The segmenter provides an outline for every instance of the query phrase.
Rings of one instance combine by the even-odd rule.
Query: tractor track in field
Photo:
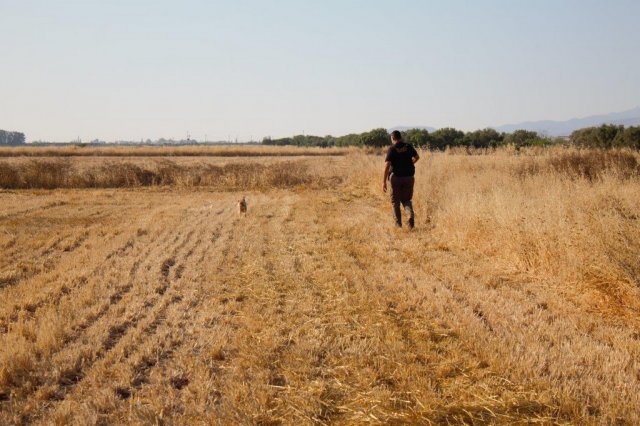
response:
[[[171,360],[172,356],[185,342],[185,336],[181,331],[199,311],[198,308],[203,298],[202,290],[198,288],[201,283],[196,278],[200,272],[198,268],[207,253],[211,256],[211,252],[227,241],[224,237],[216,239],[217,244],[209,244],[201,233],[198,239],[188,246],[187,241],[194,235],[194,231],[188,231],[188,238],[183,239],[160,265],[160,273],[161,289],[155,288],[154,293],[161,295],[156,303],[145,302],[144,307],[149,314],[133,322],[126,322],[114,330],[116,334],[109,342],[110,349],[116,346],[129,329],[133,330],[131,337],[117,353],[111,352],[96,362],[102,365],[91,369],[99,371],[96,375],[100,376],[100,369],[115,366],[129,370],[128,379],[122,379],[120,386],[111,386],[120,399],[125,400],[138,392],[146,385],[153,370],[161,367]],[[202,222],[191,223],[194,229],[206,229]],[[231,232],[227,237],[231,240],[235,222],[231,222]],[[81,396],[92,390],[84,389],[76,393]],[[194,263],[189,262],[193,257],[201,260]],[[224,263],[226,259],[223,254],[220,263]],[[183,256],[177,256],[181,251],[185,252]],[[75,391],[68,389],[67,394]]]
[[[83,381],[94,365],[109,354],[125,336],[135,329],[141,327],[141,336],[153,335],[158,327],[165,319],[165,314],[168,308],[181,300],[181,296],[165,294],[181,277],[169,276],[174,264],[186,261],[192,254],[194,249],[202,240],[193,241],[194,231],[177,229],[167,233],[163,244],[148,246],[159,252],[155,257],[149,257],[149,250],[142,253],[147,259],[165,259],[156,268],[159,285],[138,296],[129,294],[136,281],[136,273],[141,269],[150,269],[154,262],[135,260],[129,272],[129,283],[119,287],[108,298],[109,302],[100,309],[97,314],[86,319],[69,341],[50,361],[54,364],[63,366],[59,372],[35,388],[32,393],[44,390],[39,396],[48,408],[41,411],[45,413],[54,405],[65,399],[67,394]],[[131,312],[123,320],[109,321],[110,325],[102,326],[106,333],[101,339],[102,343],[88,353],[68,344],[80,340],[81,336],[86,334],[88,329],[97,324],[101,318],[107,318],[107,313],[114,310],[127,294],[131,302],[144,295],[144,300],[140,300],[137,311]],[[201,217],[192,224],[196,229],[201,226],[206,217]],[[81,353],[80,358],[66,355],[70,352]],[[30,422],[38,419],[23,413]],[[170,255],[167,259],[161,255],[162,250]],[[136,344],[131,344],[127,350],[131,349]],[[80,343],[86,348],[87,344]]]
[[[86,374],[85,370],[111,350],[126,333],[129,329],[133,327],[153,311],[153,307],[164,297],[157,292],[153,292],[151,297],[145,301],[144,308],[136,315],[122,322],[116,323],[108,327],[108,334],[103,340],[102,347],[88,356],[85,352],[80,365],[77,359],[69,364],[65,353],[73,350],[73,346],[68,346],[78,340],[111,311],[115,309],[125,296],[130,293],[136,280],[136,273],[140,268],[146,266],[148,270],[151,265],[149,261],[154,258],[148,256],[152,250],[162,249],[166,245],[167,249],[171,249],[172,256],[178,256],[194,235],[193,230],[185,232],[180,238],[180,227],[170,232],[166,232],[166,237],[160,240],[155,240],[156,245],[151,244],[141,253],[143,260],[139,259],[135,260],[129,271],[129,279],[126,285],[113,286],[114,290],[106,298],[106,303],[96,312],[88,316],[76,326],[71,327],[72,333],[67,335],[62,346],[51,354],[48,361],[39,363],[45,368],[45,364],[52,363],[67,366],[54,373],[54,377],[46,380],[46,374],[37,378],[34,386],[29,384],[29,389],[22,392],[17,389],[5,391],[6,395],[17,391],[24,397],[38,392],[45,389],[38,397],[45,400],[62,400],[67,392],[81,381]],[[171,283],[162,264],[158,269],[161,285],[166,289]],[[122,247],[133,247],[128,242]],[[187,250],[187,257],[191,255],[192,251]],[[114,257],[108,255],[106,260],[108,261]],[[51,390],[52,386],[58,386],[57,390]],[[125,253],[119,248],[116,253]],[[197,225],[202,222],[205,218],[201,218]],[[105,265],[103,262],[97,269]],[[33,375],[38,374],[36,369]],[[157,317],[154,321],[159,322]]]
[[[47,299],[41,299],[33,304],[33,302],[21,308],[33,314],[27,320],[33,321],[37,319],[37,310],[45,306],[56,306],[60,304],[62,298],[65,297],[70,300],[73,292],[80,289],[85,290],[104,285],[100,278],[104,276],[109,276],[106,272],[107,268],[114,268],[114,263],[107,264],[107,261],[113,257],[107,254],[106,259],[92,270],[90,274],[81,276],[74,280],[74,285],[70,286],[64,286],[53,295],[49,295]],[[129,274],[129,278],[125,285],[112,285],[113,291],[107,294],[104,299],[105,303],[95,312],[82,319],[79,324],[72,324],[70,328],[73,332],[64,338],[65,344],[71,343],[81,337],[81,333],[102,317],[128,293],[131,289],[135,280],[135,273],[139,268],[141,263],[140,259],[135,259],[130,269]],[[148,256],[153,246],[149,245],[141,255]],[[121,247],[134,247],[130,238],[127,243]],[[17,316],[15,313],[10,318],[13,322],[17,321]],[[159,245],[162,246],[163,238],[157,240]],[[119,252],[126,253],[118,248],[115,252]],[[125,266],[123,265],[116,265],[117,269]],[[96,300],[97,304],[101,300]],[[166,235],[170,235],[167,231]]]
[[[108,269],[114,267],[108,261],[112,259],[125,257],[133,247],[140,235],[126,236],[117,231],[108,233],[101,243],[107,249],[103,252],[104,260],[96,263],[94,259],[99,258],[94,251],[86,250],[81,259],[72,265],[81,268],[94,264],[89,271],[80,271],[74,275],[71,271],[63,269],[65,265],[61,265],[62,259],[74,259],[74,251],[86,244],[88,240],[99,235],[102,224],[98,223],[82,230],[77,237],[69,238],[79,233],[73,230],[58,238],[60,240],[74,240],[62,247],[58,247],[59,243],[53,245],[60,249],[47,256],[47,270],[33,271],[15,280],[12,284],[15,295],[7,293],[6,297],[12,300],[12,307],[4,306],[4,312],[0,314],[0,334],[8,332],[10,325],[20,319],[27,321],[36,317],[38,310],[46,306],[55,306],[59,304],[61,298],[70,296],[76,289],[84,288],[87,283],[96,276],[104,275]],[[111,249],[107,248],[113,243],[117,244],[117,240],[123,240],[120,245]],[[13,264],[25,260],[21,258],[12,260]],[[61,270],[68,276],[61,280]],[[28,293],[20,290],[27,287],[31,290]],[[20,302],[20,298],[28,299]],[[52,251],[51,246],[46,251]],[[38,293],[38,289],[44,290]]]
[[[105,273],[107,268],[114,266],[108,265],[107,261],[112,258],[110,253],[103,262],[94,267],[89,273],[80,275],[66,282],[70,285],[64,284],[52,291],[47,292],[41,297],[35,300],[31,300],[23,305],[14,305],[12,312],[7,317],[2,320],[5,325],[5,334],[8,330],[9,325],[18,321],[21,312],[27,312],[30,314],[25,321],[34,320],[37,316],[37,311],[44,306],[54,306],[58,305],[63,297],[71,297],[72,293],[77,290],[85,287],[92,278]],[[125,248],[129,248],[133,247],[133,240],[129,239],[121,248],[114,251],[117,253],[127,254]],[[119,288],[111,297],[117,297],[118,293],[122,294],[123,288]],[[44,284],[55,284],[57,279],[51,279]]]

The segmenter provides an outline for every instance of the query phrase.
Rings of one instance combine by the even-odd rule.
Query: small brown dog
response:
[[[238,201],[238,209],[240,214],[246,214],[247,210],[247,202],[245,197],[243,195],[243,198]]]

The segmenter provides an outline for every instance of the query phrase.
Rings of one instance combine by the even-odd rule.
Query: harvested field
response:
[[[12,189],[0,191],[0,424],[194,424],[491,424],[538,423],[549,424],[637,424],[640,420],[640,225],[640,180],[630,159],[575,158],[576,152],[531,153],[523,156],[503,151],[479,156],[426,152],[418,165],[416,196],[417,227],[413,232],[392,229],[389,202],[381,192],[382,157],[354,152],[342,157],[286,160],[261,166],[296,164],[285,184],[123,185],[117,188]],[[595,164],[590,175],[559,167],[562,163]],[[240,217],[235,202],[244,194],[249,198],[249,214]]]

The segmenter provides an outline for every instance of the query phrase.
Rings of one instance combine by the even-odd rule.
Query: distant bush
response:
[[[433,141],[433,137],[428,130],[424,129],[409,129],[403,133],[403,140],[406,142],[411,144],[416,147],[427,147],[431,145]]]
[[[521,130],[517,130],[512,133],[506,134],[503,141],[505,145],[512,145],[518,148],[528,146],[542,146],[551,144],[551,139],[540,135],[536,131]]]
[[[483,148],[496,147],[502,144],[505,137],[503,133],[498,133],[495,129],[488,128],[466,133],[462,141],[463,145],[475,148]]]
[[[389,134],[386,129],[382,128],[377,128],[379,129],[374,129],[369,132],[366,132],[360,135],[360,145],[368,147],[382,147],[390,144],[390,138]]]
[[[464,140],[465,134],[463,131],[458,130],[454,128],[443,128],[435,131],[431,134],[432,138],[430,147],[433,149],[442,150],[446,149],[448,147],[452,147],[462,145]]]
[[[640,126],[633,126],[625,128],[622,132],[618,132],[613,142],[613,145],[619,147],[627,147],[639,150],[640,148]]]
[[[360,136],[359,134],[351,133],[353,134],[349,134],[339,137],[335,138],[336,147],[337,146],[343,147],[348,146],[360,146],[361,144]]]
[[[279,146],[290,145],[302,147],[321,147],[325,148],[327,147],[336,146],[336,138],[329,135],[324,137],[309,135],[296,135],[291,137],[276,139],[264,138],[262,142],[263,145],[270,145]]]

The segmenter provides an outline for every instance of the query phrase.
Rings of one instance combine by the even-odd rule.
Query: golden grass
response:
[[[99,188],[122,188],[152,186],[178,186],[187,187],[204,186],[221,190],[249,190],[293,187],[310,181],[311,177],[307,172],[306,162],[298,161],[282,161],[263,164],[258,162],[217,165],[211,164],[198,164],[182,165],[167,159],[152,161],[141,164],[129,161],[117,161],[106,159],[97,164],[86,165],[82,167],[78,164],[67,159],[32,159],[25,161],[0,161],[0,188],[11,189]]]
[[[591,150],[587,151],[565,150],[549,150],[551,155],[547,155],[546,161],[539,161],[535,159],[531,159],[522,163],[519,170],[520,174],[531,174],[555,172],[556,174],[565,175],[577,179],[584,179],[592,181],[612,176],[623,180],[640,175],[640,164],[637,154],[632,151],[623,150],[617,151],[605,151]]]
[[[628,169],[632,160],[604,160],[576,151],[498,152],[470,155],[425,152],[418,166],[416,193],[417,228],[413,232],[393,230],[389,203],[381,191],[382,157],[357,153],[330,161],[306,160],[299,170],[306,181],[292,186],[238,184],[194,190],[188,185],[122,189],[1,191],[0,326],[0,423],[329,424],[527,424],[637,424],[640,420],[640,267],[636,259],[640,248],[640,178]],[[597,174],[589,175],[555,166],[577,155],[576,164],[593,163]],[[234,185],[249,197],[249,213],[241,217],[236,211]]]

